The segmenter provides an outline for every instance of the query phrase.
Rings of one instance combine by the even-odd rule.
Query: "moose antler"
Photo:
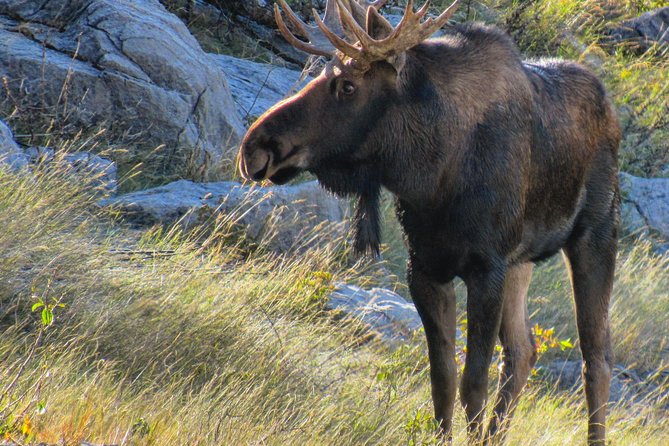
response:
[[[436,18],[429,18],[421,22],[427,13],[430,4],[430,0],[426,1],[418,11],[413,12],[413,0],[408,0],[404,14],[400,22],[387,37],[379,40],[373,38],[356,22],[348,11],[342,8],[341,12],[344,25],[352,31],[359,40],[363,57],[370,62],[384,59],[399,54],[420,43],[445,25],[458,7],[458,0],[454,1],[449,7]]]
[[[280,31],[289,43],[295,47],[310,54],[325,56],[334,55],[336,48],[324,35],[320,26],[308,25],[298,17],[284,0],[277,0],[274,6],[275,18]],[[355,21],[362,26],[365,22],[368,8],[378,9],[384,5],[387,0],[378,0],[374,1],[364,0],[344,0],[340,5],[334,1],[327,0],[324,17],[322,21],[314,9],[313,14],[317,23],[321,21],[328,31],[337,36],[344,42],[346,38],[356,42],[357,38],[349,29],[343,27],[341,17],[341,9],[345,10],[353,15]],[[281,10],[285,12],[286,16],[301,37],[306,38],[307,42],[300,40],[293,35],[286,25],[281,14]]]
[[[357,23],[361,25],[366,23],[366,15],[369,7],[379,10],[383,6],[384,6],[387,0],[378,0],[374,1],[364,0],[345,0],[345,4],[351,12]]]
[[[293,46],[307,53],[322,56],[329,56],[333,55],[335,49],[320,31],[318,26],[308,25],[298,17],[284,0],[277,0],[274,6],[275,19],[281,33],[288,42]],[[341,23],[340,13],[334,2],[328,0],[326,4],[326,9],[324,19],[330,29],[337,34],[343,35],[344,33]],[[302,37],[304,37],[309,42],[305,42],[295,37],[286,25],[281,14],[282,8],[288,19]]]
[[[403,16],[397,27],[393,28],[388,24],[391,31],[383,39],[376,39],[370,35],[369,22],[371,15],[384,20],[378,10],[387,0],[341,0],[327,1],[325,15],[323,19],[313,10],[316,27],[307,25],[296,16],[284,0],[278,0],[290,21],[304,38],[309,39],[309,44],[298,39],[288,30],[282,19],[278,5],[275,5],[275,13],[278,26],[283,35],[293,46],[312,54],[328,56],[333,55],[335,49],[347,56],[367,66],[375,61],[384,60],[397,55],[420,43],[445,25],[458,7],[458,0],[454,1],[448,8],[437,17],[424,19],[428,11],[430,0],[426,1],[416,12],[413,8],[413,0],[408,0]],[[323,34],[318,34],[318,29]]]

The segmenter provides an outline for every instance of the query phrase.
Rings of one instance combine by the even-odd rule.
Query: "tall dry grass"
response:
[[[328,292],[336,281],[374,282],[373,270],[361,263],[350,267],[339,241],[303,255],[281,257],[244,241],[231,218],[218,219],[203,232],[186,233],[177,227],[136,231],[115,221],[115,216],[95,207],[96,196],[65,170],[54,165],[35,174],[0,171],[0,354],[0,435],[12,441],[75,444],[80,441],[131,445],[314,444],[435,444],[426,354],[422,336],[395,351],[372,337],[360,325],[324,309]],[[612,316],[618,358],[662,372],[666,359],[667,331],[657,323],[667,306],[668,263],[639,242],[621,253]],[[585,416],[582,396],[550,390],[551,385],[535,379],[521,403],[510,434],[510,444],[574,444],[585,438]],[[665,445],[669,437],[665,386],[650,392],[645,403],[612,408],[610,436],[613,444]],[[538,269],[532,294],[534,315],[546,326],[564,327],[564,336],[572,329],[569,299],[558,266],[550,263]],[[48,327],[31,307],[40,298],[53,306],[54,321]],[[465,425],[461,409],[456,412],[455,444],[465,442]]]

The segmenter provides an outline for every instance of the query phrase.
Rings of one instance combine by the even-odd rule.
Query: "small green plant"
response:
[[[554,327],[546,329],[537,324],[536,323],[532,329],[532,333],[535,338],[535,344],[538,354],[542,354],[546,352],[550,349],[554,349],[558,348],[562,351],[573,348],[574,346],[571,341],[571,338],[563,339],[561,340],[556,337]]]
[[[549,328],[545,328],[536,323],[531,329],[534,340],[535,347],[538,355],[540,356],[550,350],[559,349],[563,351],[574,348],[571,338],[560,339],[556,336],[554,327]],[[456,341],[456,363],[460,366],[461,372],[464,367],[465,358],[467,351],[465,336],[461,336]],[[491,366],[495,371],[502,358],[502,346],[498,344],[495,347],[495,351],[499,354],[497,359]],[[461,333],[466,333],[468,319],[464,318],[459,321],[459,328]],[[537,372],[533,370],[533,376]]]
[[[407,446],[428,445],[434,445],[439,444],[437,439],[433,433],[437,431],[438,425],[436,420],[430,411],[423,408],[418,408],[405,424],[404,430],[407,435]],[[432,438],[422,439],[427,434]]]
[[[35,312],[41,309],[41,319],[42,323],[45,328],[51,326],[54,321],[54,310],[57,308],[64,308],[65,304],[58,300],[52,297],[50,302],[45,298],[34,296],[37,300],[31,307],[31,311]]]
[[[307,278],[300,280],[297,285],[297,291],[308,290],[307,303],[312,305],[323,306],[325,303],[327,297],[335,288],[332,282],[333,277],[331,273],[324,271],[315,271]]]
[[[151,431],[151,425],[147,422],[145,418],[141,417],[136,419],[132,425],[131,430],[132,434],[140,437],[144,437],[148,435]]]

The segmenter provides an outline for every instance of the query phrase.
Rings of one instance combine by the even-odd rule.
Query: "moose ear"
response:
[[[394,29],[390,22],[386,19],[373,7],[368,7],[366,19],[366,30],[368,35],[374,39],[379,40],[386,38],[391,34]],[[389,57],[386,61],[394,67],[397,73],[401,71],[404,65],[406,58],[405,54],[403,52],[398,55]]]

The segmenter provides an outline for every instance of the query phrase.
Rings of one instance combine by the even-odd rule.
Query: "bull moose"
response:
[[[361,251],[379,251],[379,196],[382,186],[395,195],[397,214],[404,231],[409,253],[408,284],[427,336],[434,411],[444,437],[450,439],[456,389],[457,370],[455,361],[456,303],[453,280],[461,277],[467,288],[467,354],[459,391],[472,441],[501,441],[518,397],[535,362],[536,352],[529,324],[526,297],[534,263],[562,250],[573,288],[589,419],[588,444],[604,445],[606,406],[608,400],[612,362],[608,310],[615,266],[619,202],[617,159],[620,131],[613,106],[598,78],[577,63],[557,60],[523,61],[513,42],[503,31],[479,24],[452,25],[441,39],[429,37],[445,25],[457,7],[457,1],[437,17],[427,17],[429,1],[416,11],[409,0],[400,23],[394,27],[378,12],[384,1],[344,0],[328,1],[323,19],[314,11],[315,26],[300,20],[283,0],[278,0],[274,14],[280,31],[292,45],[308,53],[331,58],[320,75],[293,96],[276,104],[252,125],[240,146],[239,169],[246,179],[284,184],[302,171],[312,172],[323,186],[337,195],[357,197],[355,248]],[[487,397],[488,372],[497,337],[503,348],[503,364],[493,414],[487,428],[483,430],[483,411]]]

